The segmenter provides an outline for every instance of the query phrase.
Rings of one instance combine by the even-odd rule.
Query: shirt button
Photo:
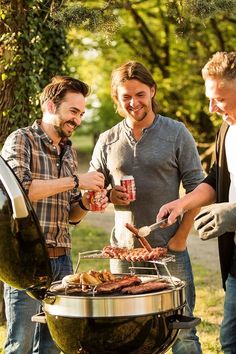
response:
[[[56,148],[56,146],[53,146],[54,151]]]
[[[58,166],[59,166],[59,163],[55,164]]]

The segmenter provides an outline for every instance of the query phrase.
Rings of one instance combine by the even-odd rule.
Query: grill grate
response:
[[[167,265],[170,262],[175,262],[175,256],[173,255],[168,255],[164,257],[161,257],[157,260],[145,261],[145,263],[149,263],[153,265],[153,268],[141,266],[139,267],[134,265],[135,262],[131,261],[130,260],[131,266],[129,267],[131,275],[135,275],[137,270],[143,270],[147,269],[148,271],[153,270],[159,277],[159,271],[157,265],[160,265],[164,267],[166,272],[167,273],[171,283],[175,288],[177,283],[173,280],[173,276],[171,275]],[[75,270],[75,273],[79,272],[78,271],[81,260],[102,259],[115,259],[117,258],[112,258],[107,256],[103,254],[101,250],[94,250],[90,251],[80,252],[78,254],[78,259]]]

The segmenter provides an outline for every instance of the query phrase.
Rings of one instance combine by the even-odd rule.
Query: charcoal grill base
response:
[[[121,354],[125,353],[136,354],[144,354],[165,353],[174,342],[178,333],[178,329],[173,330],[168,329],[168,316],[182,314],[183,310],[181,309],[162,314],[155,314],[135,317],[101,318],[71,318],[51,315],[46,313],[47,323],[52,337],[59,348],[66,354]]]

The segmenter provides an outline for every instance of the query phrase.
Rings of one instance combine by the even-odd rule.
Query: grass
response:
[[[196,264],[193,264],[193,268],[194,272],[196,289],[197,290],[195,316],[200,317],[202,321],[198,328],[198,334],[201,341],[203,354],[212,354],[221,353],[219,341],[219,327],[222,319],[224,294],[221,285],[219,273],[213,273]],[[109,243],[109,235],[101,229],[92,227],[84,221],[77,227],[72,230],[73,238],[73,251],[72,255],[74,265],[76,265],[78,253],[78,250],[85,251],[98,249],[99,250]],[[97,260],[95,261],[81,260],[79,268],[82,271],[90,269],[108,269],[109,265],[107,260]],[[5,327],[0,325],[0,353],[4,353],[2,348],[5,336]]]
[[[73,146],[74,148],[87,157],[87,159],[90,158],[92,150],[93,150],[93,139],[92,135],[83,135],[79,132],[76,132],[73,136],[71,140],[72,140]]]
[[[198,327],[198,334],[200,338],[202,344],[203,354],[218,353],[223,353],[220,351],[219,334],[220,324],[222,320],[223,308],[224,292],[221,285],[221,281],[219,273],[214,273],[209,271],[198,265],[193,264],[193,268],[195,280],[196,292],[196,302],[195,315],[201,318],[202,320],[201,324]]]

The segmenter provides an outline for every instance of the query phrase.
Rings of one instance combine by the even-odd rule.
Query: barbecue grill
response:
[[[110,294],[96,294],[94,287],[86,293],[71,293],[58,291],[58,282],[51,284],[51,271],[44,241],[37,218],[22,188],[15,175],[1,157],[0,158],[0,276],[1,280],[17,288],[26,290],[34,297],[42,300],[44,314],[33,318],[39,322],[47,322],[52,337],[59,348],[66,354],[108,354],[129,353],[138,354],[165,353],[174,342],[180,329],[195,327],[201,320],[197,318],[190,318],[183,316],[185,304],[185,283],[179,279],[168,276],[162,277],[158,274],[152,276],[154,281],[169,281],[168,289],[135,295],[128,295],[118,292]],[[135,272],[142,280],[151,275],[139,275],[138,270],[131,265],[131,275]],[[174,261],[168,257],[159,261],[168,269],[167,265],[168,261]],[[98,257],[98,254],[87,255],[80,255],[80,259],[89,257]],[[122,277],[123,273],[115,276]],[[155,264],[156,260],[153,264],[155,270]]]

